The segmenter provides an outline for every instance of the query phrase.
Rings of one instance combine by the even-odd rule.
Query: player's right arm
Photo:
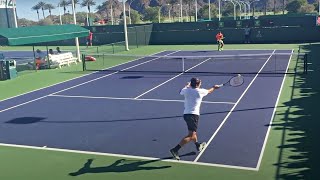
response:
[[[208,94],[212,93],[213,91],[220,88],[220,86],[218,85],[216,85],[214,86],[211,88],[206,90],[208,90]]]

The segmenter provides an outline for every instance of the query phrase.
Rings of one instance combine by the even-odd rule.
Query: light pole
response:
[[[246,20],[247,18],[247,6],[245,5],[248,5],[244,2],[239,0],[238,2],[243,4],[244,6],[244,14],[245,12],[244,17]]]
[[[180,22],[183,22],[182,17],[182,0],[180,0]]]
[[[232,0],[239,5],[239,11],[240,11],[239,15],[240,21],[242,18],[241,12],[242,13],[241,7],[241,3],[240,3],[236,0]]]
[[[167,4],[167,6],[169,7],[168,14],[170,23],[171,21],[172,23],[171,16],[171,8],[172,8],[170,4]]]
[[[210,0],[208,2],[208,9],[209,13],[208,11],[209,15],[209,20],[211,20],[211,4],[210,6],[211,2]]]
[[[234,8],[234,20],[236,20],[236,4],[231,0],[223,0],[226,2],[231,2],[233,4]]]
[[[249,16],[250,17],[251,9],[251,4],[253,4],[255,2],[259,2],[259,0],[254,0],[250,2],[248,1],[243,1],[246,3],[248,7],[248,18]],[[253,11],[252,16],[254,16],[254,8]],[[249,18],[249,19],[250,19],[250,18]]]
[[[218,0],[218,18],[220,22],[221,19],[221,0]]]
[[[62,25],[62,20],[60,8],[60,4],[59,2],[58,7],[59,13],[60,25]]]
[[[80,54],[79,41],[78,37],[75,38],[75,39],[77,51],[77,57],[79,62],[81,62],[80,56],[81,58]],[[74,0],[72,0],[72,5],[73,15],[74,25],[76,25],[76,23],[77,25],[76,20],[75,5]]]
[[[124,28],[125,42],[125,50],[128,51],[129,51],[128,45],[128,41],[127,28],[126,17],[125,4],[125,0],[123,0],[123,20]]]
[[[160,23],[161,17],[160,19],[162,5],[161,5],[158,12],[158,23]]]
[[[133,0],[129,3],[129,9],[128,7],[129,15],[129,24],[132,24],[131,15],[131,10],[130,12],[131,6],[131,4],[135,1]]]
[[[198,21],[197,16],[197,10],[198,12],[197,5],[197,0],[195,0],[195,22],[197,22]],[[319,0],[319,1],[320,1],[320,0]]]

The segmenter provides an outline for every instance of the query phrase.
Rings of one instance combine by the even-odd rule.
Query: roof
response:
[[[77,25],[50,25],[48,26],[33,26],[29,27],[11,28],[1,28],[0,31],[0,44],[10,45],[14,46],[15,45],[22,45],[38,43],[44,42],[48,42],[62,40],[71,39],[77,37],[83,37],[88,36],[89,32],[89,30],[81,27]]]

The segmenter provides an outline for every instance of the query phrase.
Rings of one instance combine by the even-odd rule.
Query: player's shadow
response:
[[[95,167],[91,167],[93,160],[94,159],[88,159],[84,166],[77,171],[75,172],[69,173],[70,176],[77,176],[89,173],[103,173],[112,172],[116,173],[127,172],[143,170],[156,170],[169,168],[172,166],[151,166],[146,164],[148,164],[159,161],[158,159],[154,160],[134,160],[120,159],[114,162],[113,164],[105,166]]]
[[[172,166],[152,166],[149,164],[156,162],[166,159],[172,159],[172,157],[165,157],[165,158],[150,160],[136,160],[120,159],[114,162],[113,164],[105,166],[96,167],[92,167],[93,159],[88,159],[86,163],[78,171],[69,173],[70,176],[77,176],[90,173],[106,173],[110,172],[117,173],[128,172],[146,170],[157,170],[170,168]],[[193,152],[191,152],[181,155],[179,157],[195,155],[197,153]]]

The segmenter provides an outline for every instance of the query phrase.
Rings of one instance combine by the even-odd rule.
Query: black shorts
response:
[[[186,120],[187,126],[189,131],[193,131],[196,132],[198,127],[199,115],[191,114],[184,114],[184,117],[183,115],[185,122]]]

